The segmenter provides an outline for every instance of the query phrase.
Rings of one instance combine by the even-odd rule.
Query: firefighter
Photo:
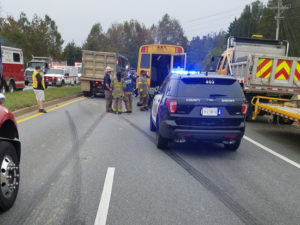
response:
[[[145,111],[148,110],[148,101],[149,97],[148,92],[147,72],[143,70],[141,72],[141,76],[137,79],[137,83],[139,95],[140,97],[140,109],[141,111]]]
[[[117,75],[116,79],[113,80],[112,87],[113,105],[113,109],[114,113],[119,114],[123,113],[122,112],[122,101],[124,96],[124,92],[125,86],[124,80],[122,80],[122,76],[121,72],[118,72]]]
[[[127,73],[125,75],[124,81],[125,85],[124,96],[124,100],[126,108],[126,113],[132,113],[132,97],[134,89],[134,80],[133,80],[131,75]]]
[[[41,113],[47,113],[47,112],[43,107],[43,102],[45,99],[44,91],[45,87],[44,77],[41,73],[40,70],[40,66],[36,66],[36,67],[33,73],[32,78],[32,84],[36,98],[40,114]]]
[[[105,93],[106,107],[106,112],[113,112],[112,107],[112,95],[111,78],[112,68],[108,66],[107,68],[106,66],[106,73],[104,77],[104,89]]]

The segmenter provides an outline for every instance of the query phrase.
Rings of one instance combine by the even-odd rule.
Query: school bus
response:
[[[184,53],[184,48],[180,46],[173,45],[155,44],[150,45],[144,45],[140,47],[139,54],[137,72],[139,76],[142,70],[146,71],[149,77],[148,82],[149,86],[151,90],[161,85],[166,76],[171,72],[171,70],[177,69],[184,70],[186,66],[186,53]]]

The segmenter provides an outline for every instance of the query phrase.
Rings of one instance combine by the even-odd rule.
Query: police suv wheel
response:
[[[168,139],[163,138],[159,133],[157,130],[156,135],[156,145],[158,149],[163,149],[161,150],[167,149],[168,145]]]
[[[16,199],[19,187],[20,172],[19,165],[19,159],[17,155],[16,151],[14,147],[11,143],[7,142],[0,142],[0,209],[1,211],[5,211],[11,208],[13,205]]]
[[[151,109],[150,118],[150,131],[155,132],[156,130],[156,128],[153,121],[152,116],[152,111]]]

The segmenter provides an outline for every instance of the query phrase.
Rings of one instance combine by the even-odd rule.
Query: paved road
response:
[[[104,100],[99,98],[83,100],[60,108],[48,113],[20,123],[19,128],[22,144],[22,157],[21,172],[22,178],[19,195],[15,205],[10,211],[0,214],[0,225],[65,224],[95,224],[96,217],[102,219],[107,217],[106,224],[115,225],[154,225],[158,224],[209,225],[261,224],[300,225],[300,170],[296,167],[244,139],[238,152],[234,153],[223,150],[220,144],[202,144],[177,147],[173,146],[167,151],[159,151],[154,144],[154,134],[149,131],[149,113],[136,112],[131,115],[118,116],[104,113]],[[291,159],[296,163],[300,164],[300,132],[299,128],[279,127],[262,122],[248,124],[246,136]]]

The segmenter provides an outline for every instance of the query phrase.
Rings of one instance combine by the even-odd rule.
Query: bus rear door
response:
[[[181,53],[179,54],[173,54],[172,57],[171,62],[171,66],[172,70],[185,70],[186,68],[186,53]]]

